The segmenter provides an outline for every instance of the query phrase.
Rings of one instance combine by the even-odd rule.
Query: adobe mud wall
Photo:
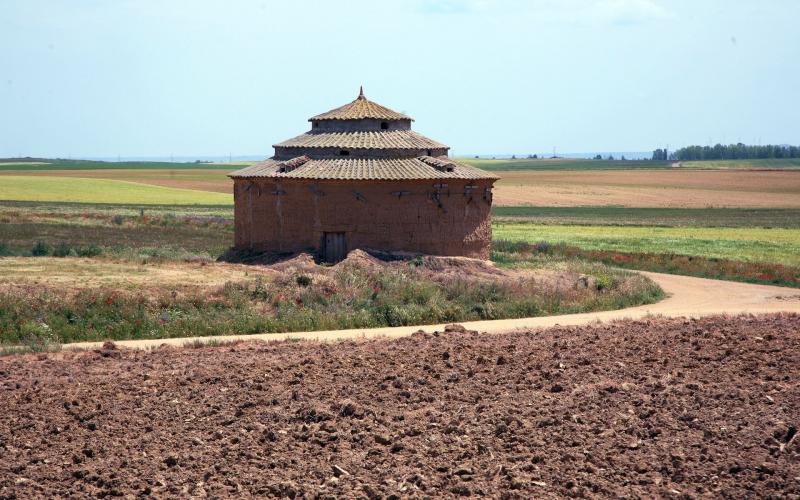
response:
[[[437,255],[464,256],[489,259],[491,243],[491,181],[378,181],[361,182],[254,179],[236,179],[234,188],[235,208],[235,241],[237,247],[278,252],[320,251],[324,232],[344,232],[348,250],[367,248],[389,251],[406,251]]]

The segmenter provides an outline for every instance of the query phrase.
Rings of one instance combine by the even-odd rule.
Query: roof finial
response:
[[[360,87],[359,98],[365,98],[363,89],[363,85],[361,86]]]

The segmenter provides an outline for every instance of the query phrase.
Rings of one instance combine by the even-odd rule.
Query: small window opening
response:
[[[433,156],[432,154],[432,150],[428,149],[427,152],[427,156]]]
[[[389,126],[388,122],[384,122],[386,121],[382,122],[381,121],[380,127],[381,129],[386,130],[390,127]]]
[[[340,150],[339,153],[340,156],[349,156],[350,152],[347,150]]]
[[[318,128],[319,123],[317,122],[313,122],[312,125],[312,129],[314,129]]]

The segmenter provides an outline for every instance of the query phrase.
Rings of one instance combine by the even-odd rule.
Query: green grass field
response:
[[[527,222],[537,224],[560,225],[645,226],[666,227],[733,227],[800,228],[800,209],[751,209],[729,208],[639,208],[617,207],[544,207],[518,206],[509,207],[493,206],[492,213],[495,221]]]
[[[561,243],[587,250],[606,250],[636,253],[669,253],[744,261],[782,264],[792,266],[800,266],[800,229],[677,227],[596,226],[580,225],[545,225],[525,223],[495,223],[493,237],[497,240]]]
[[[0,177],[0,200],[101,203],[137,204],[206,205],[224,205],[233,203],[232,195],[228,194],[186,189],[179,189],[114,180],[40,176],[9,176]]]

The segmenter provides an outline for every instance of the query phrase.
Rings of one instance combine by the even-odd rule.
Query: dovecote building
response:
[[[412,118],[366,99],[362,89],[357,99],[343,106],[310,118],[311,131],[274,145],[274,156],[233,173],[235,209],[235,244],[237,248],[273,252],[314,251],[329,263],[341,260],[352,249],[416,252],[427,254],[488,258],[490,253],[492,188],[497,176],[448,158],[448,147],[413,131],[411,127]]]

